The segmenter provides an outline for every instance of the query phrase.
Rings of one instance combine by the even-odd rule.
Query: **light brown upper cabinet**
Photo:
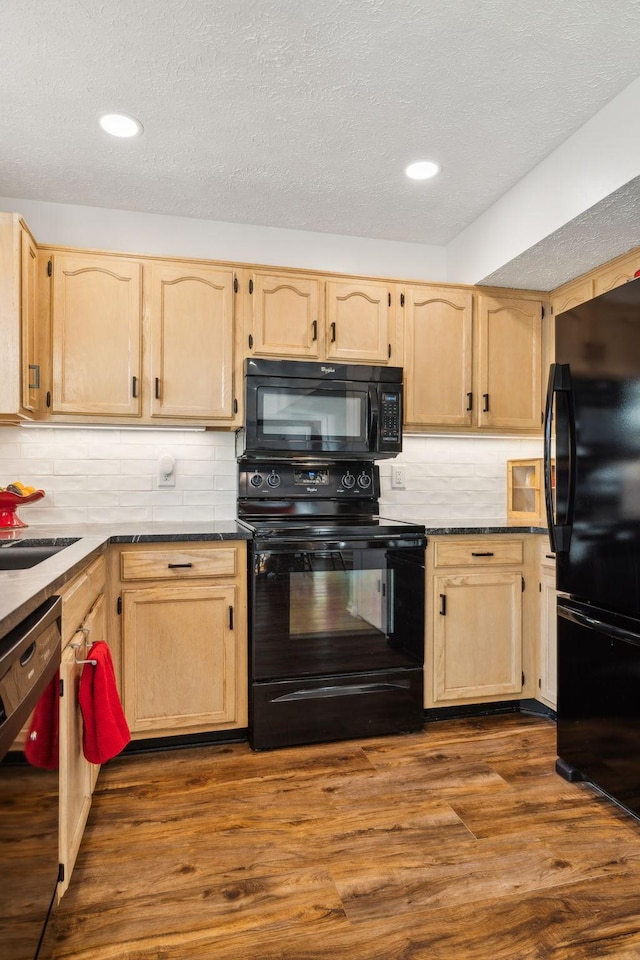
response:
[[[391,306],[391,294],[389,284],[378,282],[342,282],[330,280],[326,284],[326,328],[327,340],[326,353],[327,359],[343,362],[366,362],[374,364],[387,364],[392,361]]]
[[[542,335],[543,307],[540,300],[489,297],[480,294],[478,301],[477,381],[478,385],[477,423],[479,427],[521,432],[541,431],[542,425]]]
[[[50,297],[53,383],[51,415],[67,418],[75,416],[119,422],[131,418],[144,423],[162,422],[234,425],[238,407],[234,391],[234,325],[235,277],[233,269],[205,263],[141,259],[77,252],[47,252],[51,265],[46,298]]]
[[[137,261],[123,258],[77,253],[52,253],[51,258],[51,323],[53,376],[52,413],[139,417],[141,412],[142,264]]]
[[[321,324],[322,291],[320,279],[294,275],[288,276],[252,271],[248,279],[250,303],[246,313],[248,318],[247,341],[249,355],[278,358],[319,359],[321,355],[321,337],[324,333]]]
[[[468,289],[415,285],[404,289],[404,312],[405,424],[410,428],[503,430],[515,433],[541,432],[543,370],[542,365],[542,303],[538,300],[478,296]]]
[[[37,293],[38,254],[35,242],[24,222],[16,214],[0,214],[0,314],[2,334],[2,352],[0,376],[0,420],[12,422],[37,417],[42,404],[43,382],[41,377],[40,332],[38,324]]]
[[[395,314],[391,304],[391,284],[373,280],[352,280],[296,274],[279,274],[250,270],[245,279],[248,301],[245,310],[245,343],[249,356],[382,364],[402,363],[395,355]]]
[[[607,267],[596,270],[593,278],[594,296],[600,295],[633,279],[635,271],[640,269],[640,255],[637,250],[622,258],[618,258]]]
[[[472,307],[473,297],[471,291],[442,288],[414,286],[405,288],[404,366],[405,370],[405,423],[410,426],[471,427],[473,418]]]
[[[186,418],[190,420],[209,420],[232,419],[234,415],[233,400],[233,328],[234,272],[195,264],[177,264],[159,261],[150,265],[150,362],[151,414],[153,418]]]
[[[554,317],[567,310],[579,305],[593,297],[593,280],[589,277],[574,282],[564,286],[555,291],[551,299],[551,307]]]

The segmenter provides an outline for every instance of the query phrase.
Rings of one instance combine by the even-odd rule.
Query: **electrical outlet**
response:
[[[392,488],[397,489],[405,488],[406,484],[406,469],[404,465],[392,465]]]
[[[158,469],[158,487],[173,487],[176,485],[175,466],[175,458],[170,454],[166,453],[159,456]]]

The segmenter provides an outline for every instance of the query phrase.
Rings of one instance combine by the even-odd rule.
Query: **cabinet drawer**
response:
[[[504,537],[498,540],[469,540],[438,542],[434,543],[434,566],[439,567],[477,566],[486,566],[510,564],[515,565],[522,564],[524,551],[522,540],[516,540],[509,537]]]
[[[122,581],[149,579],[175,579],[203,577],[226,577],[235,576],[237,569],[237,547],[218,547],[191,549],[186,547],[156,551],[124,551],[121,555],[121,577]]]

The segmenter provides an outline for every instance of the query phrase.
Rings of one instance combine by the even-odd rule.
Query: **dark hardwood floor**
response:
[[[589,786],[567,783],[555,774],[555,728],[551,721],[519,714],[430,724],[419,734],[256,753],[243,744],[174,751],[114,760],[102,769],[76,871],[56,917],[54,957],[61,960],[311,960],[585,960],[589,958],[640,959],[640,824]]]

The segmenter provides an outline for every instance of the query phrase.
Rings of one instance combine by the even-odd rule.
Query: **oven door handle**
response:
[[[331,685],[309,689],[300,689],[275,698],[270,702],[277,703],[321,699],[327,699],[345,696],[349,696],[380,693],[395,689],[409,690],[410,680],[402,680],[393,683],[389,682],[382,682],[362,684],[340,685]]]
[[[323,540],[308,540],[281,538],[271,540],[257,537],[254,543],[254,552],[262,554],[275,554],[305,552],[310,553],[340,553],[348,551],[357,551],[369,548],[394,550],[401,549],[414,549],[424,550],[426,546],[426,537],[419,536],[412,538],[399,536],[395,537],[370,535],[356,540],[327,541]]]

